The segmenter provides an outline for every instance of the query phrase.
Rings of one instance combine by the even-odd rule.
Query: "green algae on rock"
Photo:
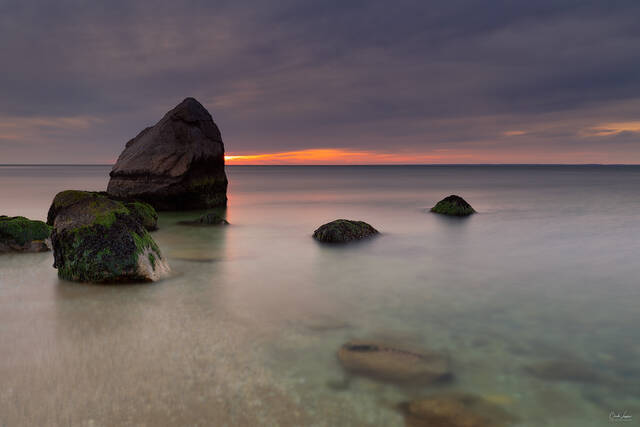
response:
[[[338,358],[344,368],[350,372],[376,379],[392,382],[406,382],[424,384],[449,380],[452,376],[449,357],[443,354],[427,351],[402,348],[394,345],[377,342],[353,340],[343,345],[338,352]]]
[[[14,217],[10,217],[2,215],[0,218],[0,253],[7,252],[42,252],[50,250],[49,243],[49,239],[51,232],[51,228],[45,223],[41,221],[33,220],[20,216]]]
[[[158,215],[155,209],[149,204],[145,202],[138,201],[129,202],[124,204],[130,212],[138,218],[138,220],[147,230],[152,231],[157,230]]]
[[[321,226],[314,231],[313,237],[319,241],[329,243],[344,243],[371,237],[379,233],[378,231],[366,222],[343,219],[338,219]]]
[[[431,212],[445,215],[456,216],[465,216],[470,215],[476,212],[462,197],[455,195],[451,195],[439,201],[432,209],[431,207]]]
[[[186,221],[180,221],[179,224],[183,225],[202,226],[223,225],[227,225],[230,223],[220,215],[214,212],[209,212],[194,220]]]
[[[49,209],[47,217],[47,224],[53,226],[55,218],[60,211],[82,201],[87,200],[109,199],[123,203],[130,213],[135,216],[138,220],[147,230],[152,231],[157,229],[158,214],[154,208],[147,203],[137,200],[133,200],[110,197],[107,192],[102,192],[75,190],[65,190],[56,195]]]
[[[54,228],[51,237],[54,254],[54,267],[58,269],[58,276],[67,280],[100,283],[146,281],[155,281],[168,274],[169,268],[158,247],[140,220],[139,214],[126,206],[123,202],[108,198],[104,194],[71,190],[60,193],[55,197],[49,212],[49,219],[53,221]]]

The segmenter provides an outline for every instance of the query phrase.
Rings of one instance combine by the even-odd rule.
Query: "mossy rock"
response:
[[[230,223],[220,215],[214,212],[210,212],[203,215],[197,219],[189,221],[181,221],[178,223],[184,225],[199,226],[228,225]]]
[[[58,276],[67,280],[101,283],[147,281],[155,281],[165,276],[170,271],[157,245],[141,222],[138,215],[122,202],[110,199],[102,194],[87,192],[65,192],[56,196],[51,207],[55,209],[53,233],[51,237],[54,254],[54,267],[58,269]]]
[[[323,225],[314,231],[313,237],[319,241],[329,243],[344,243],[371,237],[378,234],[378,231],[366,222],[342,219],[338,219]]]
[[[445,215],[454,216],[467,216],[472,214],[476,212],[462,197],[455,195],[451,195],[439,201],[432,209],[431,207],[431,212]]]
[[[136,200],[129,200],[111,197],[105,192],[100,192],[76,190],[65,190],[56,195],[49,209],[47,217],[47,224],[53,226],[56,216],[60,211],[85,200],[114,200],[123,203],[127,209],[131,212],[146,229],[152,231],[157,229],[158,214],[152,206],[147,203]]]
[[[338,358],[345,369],[352,373],[384,381],[395,382],[409,382],[419,384],[425,384],[446,381],[452,378],[449,356],[435,352],[404,348],[389,344],[377,342],[353,340],[343,345],[338,352]]]
[[[518,418],[512,415],[499,406],[489,402],[478,396],[465,393],[445,393],[431,396],[400,404],[399,408],[405,416],[405,425],[409,427],[432,427],[436,426],[459,427],[506,427],[519,422]]]
[[[149,204],[145,202],[137,201],[125,203],[125,207],[134,215],[138,218],[138,220],[146,229],[150,231],[157,230],[158,215],[155,209]]]
[[[0,216],[0,253],[5,252],[41,252],[50,250],[48,243],[52,228],[42,221],[32,220],[21,216],[13,217],[3,216]]]

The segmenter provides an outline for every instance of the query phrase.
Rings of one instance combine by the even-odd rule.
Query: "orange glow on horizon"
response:
[[[592,127],[582,132],[582,136],[610,136],[618,134],[624,132],[640,132],[640,121],[630,121],[626,122],[618,122],[604,123],[598,126]]]
[[[441,161],[451,157],[442,155],[390,153],[371,151],[351,151],[346,149],[325,148],[321,149],[309,149],[285,152],[242,155],[226,155],[224,160],[230,164],[244,165],[309,164],[404,164],[431,163]],[[456,158],[462,157],[458,154]]]

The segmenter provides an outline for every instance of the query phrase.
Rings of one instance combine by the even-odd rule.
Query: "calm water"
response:
[[[610,411],[632,414],[631,426],[640,423],[640,167],[229,167],[229,227],[204,229],[175,225],[178,220],[195,217],[198,213],[163,213],[155,237],[173,269],[172,278],[150,285],[98,286],[58,281],[51,253],[0,256],[0,426],[229,425],[402,426],[404,422],[396,403],[441,391],[460,390],[480,395],[519,417],[523,426],[608,426]],[[344,377],[335,355],[340,345],[351,338],[372,338],[450,353],[456,380],[449,385],[405,388],[357,377],[342,391],[328,386]],[[0,213],[44,219],[54,193],[69,188],[96,190],[106,188],[109,167],[0,167]],[[366,220],[383,233],[377,239],[341,248],[318,245],[310,236],[317,225],[341,217]],[[565,361],[594,373],[587,382],[535,377],[526,368],[551,361]],[[424,211],[451,192],[463,195],[480,213],[467,219],[448,219]]]

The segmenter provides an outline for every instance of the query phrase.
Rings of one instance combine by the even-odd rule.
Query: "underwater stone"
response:
[[[50,243],[49,239],[51,232],[51,228],[45,223],[41,221],[33,220],[20,216],[14,217],[10,217],[2,215],[0,218],[0,253],[7,252],[42,252],[50,250]]]
[[[406,349],[382,343],[365,341],[350,341],[342,346],[338,352],[338,358],[345,369],[353,373],[377,379],[394,382],[430,383],[449,380],[452,376],[449,357],[440,353]]]
[[[552,360],[529,365],[524,368],[530,374],[538,378],[548,380],[562,381],[585,382],[583,383],[597,382],[601,379],[599,374],[584,362],[577,360]]]
[[[378,234],[378,231],[366,222],[342,219],[338,219],[323,225],[314,231],[313,237],[319,241],[329,243],[344,243],[356,240],[367,238],[372,236]]]
[[[517,418],[500,407],[474,395],[463,393],[449,393],[447,394],[436,395],[400,404],[400,408],[405,417],[405,424],[410,427],[505,427],[518,422]]]
[[[465,216],[470,215],[476,212],[462,197],[455,195],[451,195],[439,201],[432,209],[431,207],[431,212],[445,215],[456,216]]]
[[[141,222],[137,213],[132,212],[123,202],[111,199],[99,193],[85,192],[72,190],[60,193],[55,197],[49,212],[54,225],[51,239],[54,252],[54,267],[58,269],[58,276],[64,279],[83,282],[106,283],[146,281],[155,281],[167,275],[169,268],[157,245]]]

